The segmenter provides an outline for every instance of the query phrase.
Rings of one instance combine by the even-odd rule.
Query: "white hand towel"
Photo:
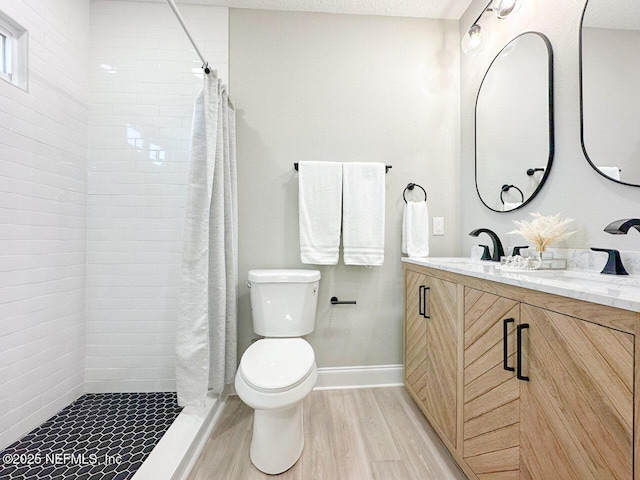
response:
[[[401,239],[401,253],[406,254],[407,254],[406,228],[407,220],[407,206],[406,204],[403,210],[402,226]]]
[[[621,178],[620,173],[620,169],[617,167],[598,166],[597,168],[605,175],[611,178],[619,181]]]
[[[403,225],[402,252],[413,258],[423,258],[429,256],[429,219],[427,201],[415,202],[409,201],[405,206],[403,216]]]
[[[522,202],[506,202],[505,200],[503,207],[503,211],[505,211],[505,212],[513,210],[519,207],[524,203]]]
[[[301,262],[305,264],[328,265],[334,265],[338,263],[340,238],[342,190],[342,164],[338,162],[299,162],[299,229]]]
[[[385,212],[385,165],[381,163],[367,163],[353,162],[343,164],[343,248],[345,265],[381,266],[384,262]]]

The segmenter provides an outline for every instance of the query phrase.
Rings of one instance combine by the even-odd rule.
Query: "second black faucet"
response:
[[[503,246],[497,234],[491,230],[485,228],[482,228],[471,231],[469,235],[477,238],[481,233],[485,233],[489,235],[493,243],[493,253],[491,257],[491,261],[500,262],[500,258],[504,255],[504,251]]]

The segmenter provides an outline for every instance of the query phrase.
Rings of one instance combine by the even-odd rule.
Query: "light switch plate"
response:
[[[444,221],[444,217],[433,217],[433,235],[436,236],[442,236],[445,234]]]

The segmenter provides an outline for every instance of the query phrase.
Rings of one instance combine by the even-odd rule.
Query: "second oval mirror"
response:
[[[475,125],[476,137],[476,188],[481,201],[490,209],[499,212],[512,211],[528,203],[542,187],[550,171],[554,153],[552,48],[548,40],[542,33],[528,32],[515,38],[498,54],[489,67],[480,87],[476,103]]]
[[[598,173],[616,182],[640,187],[640,91],[638,87],[640,80],[640,4],[637,0],[589,0],[585,6],[581,31],[581,91],[582,145],[586,158]]]

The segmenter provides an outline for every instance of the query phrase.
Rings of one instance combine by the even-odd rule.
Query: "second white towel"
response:
[[[405,206],[403,215],[402,234],[402,252],[413,258],[421,258],[429,256],[429,221],[427,201],[417,202],[408,201]]]
[[[522,206],[523,202],[506,202],[505,200],[503,207],[503,211],[507,212],[516,209],[521,206]]]
[[[381,163],[371,163],[351,162],[343,164],[343,249],[345,265],[381,266],[384,262],[385,214],[385,165]]]
[[[615,180],[616,180],[620,181],[621,179],[620,169],[618,167],[598,166],[597,168],[605,175]]]

